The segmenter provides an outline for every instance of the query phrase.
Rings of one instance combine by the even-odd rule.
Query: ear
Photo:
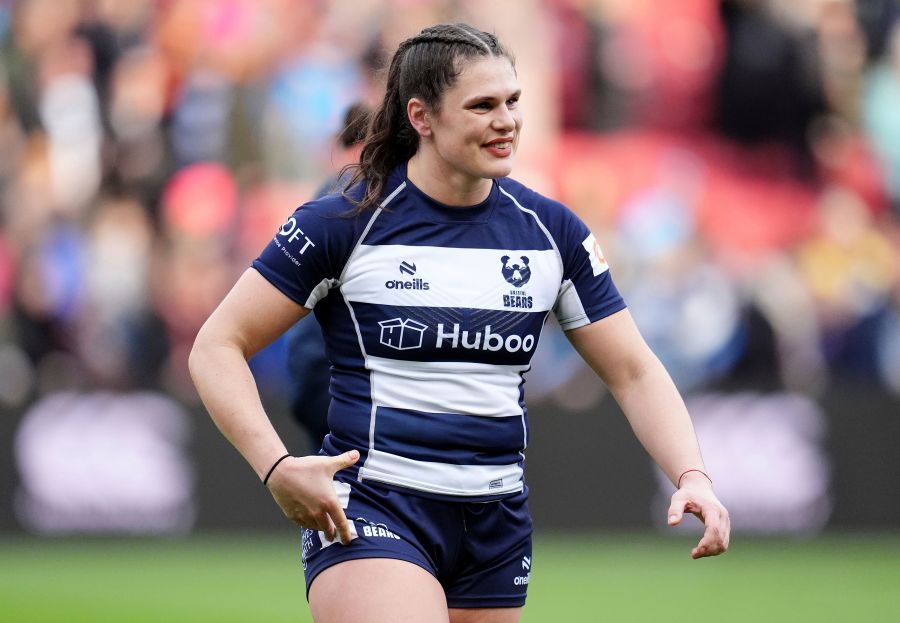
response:
[[[424,102],[417,98],[411,98],[407,104],[407,113],[410,123],[417,133],[422,137],[431,136],[431,131],[430,116],[427,108]]]

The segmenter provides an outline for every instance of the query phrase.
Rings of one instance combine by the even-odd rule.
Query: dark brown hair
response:
[[[369,108],[362,102],[356,102],[349,107],[345,114],[343,127],[337,136],[338,142],[343,148],[349,148],[361,142],[365,139],[370,112]]]
[[[412,157],[418,149],[419,136],[408,120],[406,105],[411,98],[420,98],[433,112],[438,112],[444,91],[453,86],[464,67],[461,60],[489,56],[504,57],[514,64],[514,59],[503,47],[494,35],[461,23],[436,25],[425,29],[417,35],[402,42],[390,61],[383,101],[371,116],[359,162],[347,168],[354,172],[347,189],[362,181],[366,183],[365,191],[360,200],[352,199],[345,190],[345,196],[357,206],[354,212],[359,213],[379,204],[389,174],[396,166]]]

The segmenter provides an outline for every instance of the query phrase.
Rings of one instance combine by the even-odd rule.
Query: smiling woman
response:
[[[407,116],[420,138],[418,152],[409,160],[408,177],[420,188],[428,188],[432,197],[448,205],[464,206],[479,203],[488,197],[492,179],[508,176],[512,170],[513,160],[522,126],[522,117],[517,103],[521,94],[512,63],[508,58],[491,56],[469,63],[461,73],[453,87],[445,92],[437,110],[419,98],[411,98],[407,104]]]
[[[191,373],[213,420],[253,467],[287,517],[302,526],[302,558],[311,610],[316,623],[361,620],[373,623],[512,623],[519,620],[532,575],[532,526],[523,469],[529,433],[523,383],[547,317],[552,312],[570,340],[611,389],[642,443],[677,489],[668,511],[669,524],[678,524],[686,511],[701,518],[707,529],[692,555],[697,558],[723,553],[729,541],[729,515],[713,494],[686,408],[671,379],[637,332],[593,234],[569,209],[509,179],[522,127],[519,87],[512,58],[493,35],[464,24],[434,25],[402,43],[391,60],[384,99],[371,122],[350,188],[309,203],[295,211],[201,329],[190,358]],[[318,456],[291,458],[264,411],[246,360],[314,308],[323,329],[331,366],[329,428]]]

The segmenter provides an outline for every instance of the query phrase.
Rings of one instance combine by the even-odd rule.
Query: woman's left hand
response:
[[[692,478],[690,474],[685,478],[681,487],[673,494],[668,513],[668,525],[673,526],[678,525],[686,512],[696,515],[705,525],[705,531],[697,546],[691,551],[692,559],[720,555],[728,549],[730,538],[730,520],[728,511],[716,497],[708,481],[699,474]]]

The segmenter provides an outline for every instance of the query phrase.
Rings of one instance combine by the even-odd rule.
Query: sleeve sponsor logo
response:
[[[309,247],[316,247],[315,243],[299,228],[296,218],[292,216],[283,224],[274,240],[275,243],[290,260],[294,264],[300,266],[300,261],[296,255],[303,255]],[[279,240],[279,236],[288,238],[284,244]],[[295,247],[301,245],[298,251],[290,247]]]
[[[594,276],[598,276],[609,269],[609,265],[606,261],[599,244],[592,232],[582,243],[582,246],[588,254]]]

